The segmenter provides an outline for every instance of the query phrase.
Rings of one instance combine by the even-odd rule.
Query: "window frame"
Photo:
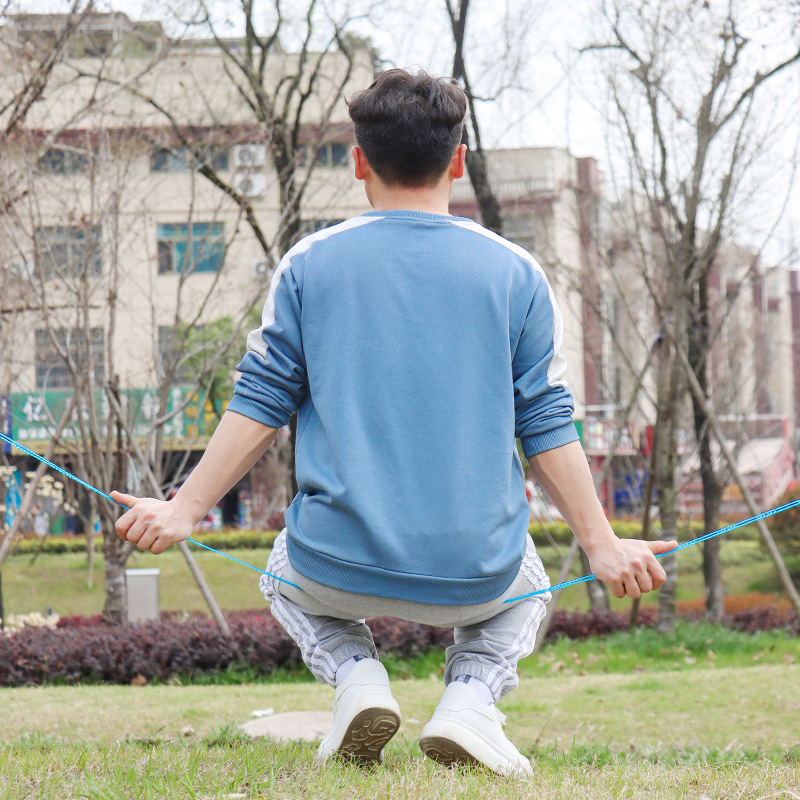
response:
[[[173,275],[207,273],[218,273],[224,265],[227,249],[225,238],[225,222],[193,222],[191,223],[157,223],[156,228],[157,269],[159,275]],[[186,269],[186,254],[191,246],[192,253],[190,266]],[[202,251],[203,246],[208,246],[208,252]]]
[[[89,328],[88,357],[92,364],[84,364],[85,359],[79,358],[81,345],[86,345],[86,339],[81,336],[86,332],[78,328],[58,328],[51,330],[44,328],[37,328],[34,333],[35,363],[35,385],[38,391],[47,391],[69,389],[74,387],[68,364],[51,341],[51,336],[57,339],[62,348],[67,350],[71,359],[79,370],[92,375],[94,385],[102,386],[105,380],[105,330],[101,327]]]
[[[185,146],[171,147],[161,147],[153,148],[150,153],[150,172],[161,173],[188,172],[190,168],[196,169],[209,163],[216,172],[228,171],[230,162],[229,151],[220,145],[214,145],[200,149],[204,154],[204,158],[198,163],[194,158],[191,149]]]
[[[84,274],[101,275],[103,271],[102,254],[102,225],[74,226],[55,226],[39,226],[34,229],[34,261],[37,274],[45,279],[63,275],[79,276]],[[63,253],[63,258],[57,257]]]

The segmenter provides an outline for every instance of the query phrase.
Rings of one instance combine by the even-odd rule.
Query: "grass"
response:
[[[739,754],[724,761],[713,759],[651,761],[633,754],[621,757],[599,751],[565,757],[546,755],[537,756],[534,775],[528,779],[499,778],[479,769],[446,770],[413,752],[392,750],[380,766],[368,770],[334,761],[320,766],[313,763],[314,746],[232,742],[215,744],[88,746],[25,742],[0,754],[0,771],[8,776],[5,766],[15,770],[15,780],[6,782],[4,798],[16,800],[80,797],[89,800],[123,800],[159,798],[325,798],[332,800],[372,797],[390,800],[413,797],[422,800],[512,799],[571,800],[575,798],[649,800],[685,800],[701,798],[793,798],[800,787],[800,768],[758,757],[743,760]]]
[[[439,679],[395,681],[394,690],[405,716],[400,732],[390,744],[383,764],[369,770],[334,762],[321,766],[313,764],[314,745],[246,741],[237,734],[236,724],[248,718],[253,708],[273,707],[276,711],[330,709],[331,690],[316,684],[229,686],[60,687],[0,690],[0,740],[0,796],[12,800],[32,798],[213,798],[240,795],[244,798],[523,798],[670,798],[792,798],[800,795],[800,732],[796,726],[800,705],[800,679],[796,665],[756,665],[749,669],[707,668],[653,675],[631,674],[523,677],[519,688],[500,704],[509,719],[507,733],[535,763],[535,776],[525,781],[496,778],[479,769],[447,770],[423,759],[417,745],[420,730],[442,693]],[[180,733],[187,724],[195,732],[187,738]]]
[[[7,614],[19,614],[51,608],[61,616],[76,614],[91,615],[100,613],[104,603],[102,558],[97,555],[94,587],[87,590],[86,556],[82,553],[42,554],[32,565],[30,556],[11,555],[2,567],[3,595]],[[258,587],[258,574],[208,551],[194,549],[194,555],[221,607],[227,610],[257,608],[265,604]],[[174,548],[159,556],[134,552],[128,563],[128,568],[157,567],[161,570],[159,585],[160,603],[162,610],[206,610],[205,603],[178,550]],[[722,547],[725,586],[729,592],[740,593],[751,590],[780,591],[774,569],[757,542],[729,540]],[[703,593],[700,547],[686,549],[679,554],[679,599],[686,600],[701,597]],[[539,552],[552,580],[556,579],[565,547],[560,552],[549,546],[541,546]],[[562,592],[559,608],[581,609],[587,606],[585,589],[578,587]],[[261,568],[265,566],[270,552],[266,549],[230,550],[232,556]],[[614,610],[629,609],[629,601],[610,598]],[[659,594],[651,593],[643,598],[644,604],[657,604]],[[580,563],[578,559],[570,577],[580,576]]]
[[[104,602],[104,573],[101,555],[96,555],[94,585],[92,589],[87,588],[86,554],[81,553],[41,554],[32,565],[30,556],[10,556],[2,566],[3,595],[6,614],[19,614],[51,608],[61,616],[80,614],[89,616],[101,613]],[[193,548],[193,553],[220,606],[229,610],[264,607],[265,601],[258,587],[258,574],[208,551]],[[179,550],[173,548],[160,556],[134,551],[127,564],[128,568],[160,568],[159,597],[162,610],[208,610]],[[231,550],[233,556],[261,568],[265,567],[270,552],[265,549]]]

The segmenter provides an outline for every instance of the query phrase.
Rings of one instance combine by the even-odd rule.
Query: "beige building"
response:
[[[709,396],[722,422],[731,449],[738,454],[740,471],[747,476],[754,494],[768,502],[780,496],[793,477],[796,407],[798,396],[796,343],[800,341],[800,327],[793,319],[793,309],[797,304],[797,275],[780,268],[765,269],[758,254],[749,248],[728,242],[720,247],[710,271],[708,285],[709,323],[712,343],[709,358]],[[668,268],[657,221],[653,222],[643,198],[631,196],[611,208],[608,242],[607,303],[614,326],[614,358],[611,369],[617,406],[627,404],[639,373],[644,370],[649,349],[659,332],[659,314],[656,299],[665,293],[664,271]],[[688,393],[679,437],[681,509],[685,514],[702,515],[702,499],[691,407]],[[645,371],[640,399],[632,417],[633,428],[646,432],[655,417],[655,365]],[[729,486],[723,506],[725,513],[747,512],[739,495]],[[670,315],[665,325],[674,324]]]
[[[599,208],[602,190],[601,179],[593,159],[578,159],[562,148],[520,148],[488,152],[488,172],[492,187],[501,205],[504,235],[531,253],[543,267],[553,290],[564,320],[564,337],[563,352],[567,360],[567,378],[576,400],[576,420],[584,420],[587,405],[597,405],[596,382],[592,374],[596,366],[591,357],[594,344],[586,334],[591,327],[587,297],[599,273],[596,252],[596,243],[599,238]],[[451,202],[451,213],[479,219],[478,207],[470,182],[466,178],[455,184]]]
[[[99,417],[97,429],[108,414],[107,382],[118,380],[120,399],[136,432],[167,448],[200,448],[206,442],[214,403],[212,377],[237,361],[246,330],[256,322],[251,310],[263,304],[270,273],[282,253],[292,221],[286,194],[301,191],[299,234],[360,213],[368,208],[362,186],[353,179],[350,152],[354,140],[343,96],[372,82],[373,66],[366,50],[312,54],[302,68],[295,53],[271,53],[265,83],[275,102],[286,102],[284,118],[296,131],[292,183],[275,171],[278,130],[258,123],[226,55],[211,43],[195,42],[191,48],[168,41],[156,23],[133,24],[122,14],[94,15],[88,30],[72,44],[70,55],[56,67],[43,96],[4,148],[0,177],[5,196],[19,197],[0,216],[0,343],[0,395],[11,397],[11,429],[16,439],[40,451],[47,445],[56,419],[79,382],[85,396],[80,414]],[[16,27],[1,34],[29,48],[47,41],[64,17],[35,15],[17,19]],[[307,82],[310,69],[319,71],[315,89],[303,101],[276,88],[294,75]],[[23,70],[7,47],[2,72],[22,80]],[[10,81],[0,93],[12,91],[20,82]],[[156,432],[166,413],[170,420]]]
[[[133,23],[123,14],[92,15],[89,30],[75,40],[21,129],[5,143],[0,173],[3,196],[14,199],[0,215],[0,396],[10,399],[4,425],[20,441],[42,452],[77,382],[84,397],[66,437],[85,419],[101,433],[110,411],[109,381],[114,384],[133,431],[154,452],[203,448],[223,401],[216,384],[229,377],[267,288],[270,273],[286,245],[288,193],[301,190],[299,235],[369,209],[362,187],[353,177],[350,150],[354,140],[343,96],[370,83],[374,67],[368,51],[318,53],[320,80],[299,113],[292,183],[276,171],[275,149],[282,142],[275,128],[258,122],[227,55],[210,43],[181,44],[169,41],[157,23]],[[657,313],[647,282],[662,255],[649,225],[629,225],[646,217],[647,209],[633,196],[610,208],[603,200],[602,177],[593,158],[577,158],[559,147],[490,151],[489,175],[503,212],[504,235],[534,254],[546,271],[564,317],[564,348],[583,444],[598,470],[616,433],[616,415],[627,403],[657,330]],[[722,250],[712,280],[720,336],[711,360],[715,398],[725,414],[772,413],[796,419],[800,296],[796,279],[778,270],[762,271],[747,249],[727,247]],[[64,18],[33,14],[0,31],[0,40],[20,45],[3,49],[4,98],[22,84],[27,62],[18,55],[50,38]],[[654,416],[652,370],[645,378],[638,403],[617,448],[618,458],[603,492],[610,505],[616,491],[615,472],[624,477],[642,465],[641,446]],[[286,76],[300,73],[297,54],[272,52],[265,85],[272,93]],[[454,214],[480,218],[472,189],[466,177],[456,183],[450,208]],[[299,110],[297,96],[285,102],[289,118]],[[684,448],[691,448],[693,438],[687,428]]]

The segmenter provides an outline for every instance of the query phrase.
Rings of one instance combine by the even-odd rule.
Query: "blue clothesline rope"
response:
[[[113,498],[61,467],[55,464],[4,434],[0,432],[0,439],[52,468],[61,474],[97,494],[127,510],[129,507]],[[289,581],[259,568],[200,542],[190,538],[186,540],[197,546],[218,554],[234,562],[294,587],[302,591],[300,587]]]
[[[661,558],[702,542],[725,534],[736,529],[790,509],[800,505],[800,499],[798,499],[730,525],[713,532],[708,533],[684,543],[665,553],[657,554],[655,558]],[[53,463],[0,432],[0,440],[13,446],[95,493],[129,510],[128,507],[59,466]],[[596,579],[595,574],[589,574],[547,588],[508,599],[503,603],[509,603],[563,589]],[[302,591],[301,587],[293,583],[193,539],[187,539],[190,543],[220,555],[234,562],[294,587]]]

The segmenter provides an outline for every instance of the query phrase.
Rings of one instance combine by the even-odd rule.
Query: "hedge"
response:
[[[59,620],[57,629],[28,628],[11,635],[0,635],[0,687],[39,685],[46,682],[77,684],[84,682],[130,683],[218,673],[239,665],[266,676],[281,667],[297,665],[301,658],[296,646],[267,610],[232,612],[227,617],[233,637],[224,636],[210,619],[199,617],[180,618],[173,615],[159,621],[118,627],[109,626],[99,617],[70,617]],[[378,651],[406,658],[427,650],[444,648],[453,642],[451,630],[402,621],[388,617],[373,617],[369,622]],[[564,637],[577,639],[627,630],[629,614],[622,612],[555,611],[547,638]],[[780,628],[800,635],[800,620],[789,610],[767,605],[726,614],[724,624],[737,630],[750,632]],[[646,606],[640,613],[639,626],[653,627],[657,610]],[[702,612],[690,612],[688,618],[702,618]]]
[[[271,548],[280,531],[262,531],[243,529],[230,529],[211,532],[196,531],[192,538],[218,550],[249,549]],[[52,537],[45,538],[44,543],[34,539],[23,539],[15,542],[10,555],[31,555],[40,551],[47,554],[82,553],[86,551],[86,538],[82,536]],[[102,551],[102,536],[96,536],[93,549],[98,552]]]
[[[196,531],[191,537],[217,550],[252,549],[271,548],[279,532],[274,530],[227,529],[213,532]],[[12,555],[31,555],[39,551],[49,554],[78,553],[86,551],[86,539],[82,536],[68,537],[49,537],[42,542],[34,539],[17,540],[12,549]],[[548,535],[559,545],[569,544],[572,539],[572,532],[564,521],[559,520],[551,523],[533,522],[528,529],[538,546],[549,542]],[[638,521],[614,520],[611,525],[617,535],[623,538],[635,538],[641,534],[641,525]],[[703,534],[703,526],[700,522],[681,523],[678,532],[679,541],[685,541]],[[759,538],[756,526],[745,526],[726,535],[728,539],[753,540]],[[102,551],[102,537],[97,536],[94,545],[97,552]]]

